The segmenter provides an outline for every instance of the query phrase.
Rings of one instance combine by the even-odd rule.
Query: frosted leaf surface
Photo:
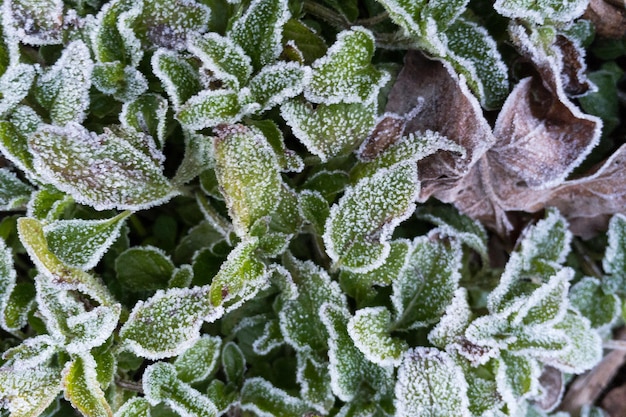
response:
[[[391,168],[379,170],[376,174],[361,180],[353,187],[348,188],[342,198],[331,209],[330,215],[327,220],[323,237],[327,252],[334,264],[334,268],[341,268],[355,272],[367,272],[379,267],[389,254],[390,246],[388,241],[396,226],[411,215],[414,209],[414,202],[419,192],[419,184],[417,178],[417,166],[413,164],[399,164]]]
[[[173,184],[178,186],[186,183],[192,180],[214,166],[214,159],[213,138],[207,135],[191,131],[184,129],[185,147],[185,154],[183,159],[178,167],[175,175],[172,180]]]
[[[115,0],[104,5],[96,17],[97,21],[97,27],[92,33],[91,40],[96,59],[100,62],[113,62],[118,61],[125,65],[136,66],[142,58],[143,54],[140,41],[136,37],[131,27],[142,13],[144,5],[143,0],[130,1],[122,0]]]
[[[610,288],[613,292],[618,291],[622,291],[626,284],[626,217],[621,214],[616,214],[611,218],[607,232],[608,244],[603,261],[602,265],[605,273],[609,275],[607,282]]]
[[[214,372],[218,364],[222,341],[220,337],[216,336],[203,335],[199,340],[194,343],[191,347],[179,355],[173,363],[176,368],[178,377],[182,382],[193,383],[205,380]]]
[[[569,22],[580,16],[586,10],[589,0],[549,0],[538,2],[531,0],[496,0],[493,7],[497,12],[506,17],[513,19],[521,19],[539,25],[546,23],[557,22]]]
[[[274,150],[276,154],[283,172],[301,172],[304,168],[304,162],[302,159],[296,152],[286,148],[285,141],[282,130],[275,122],[269,119],[262,120],[258,120],[248,121],[246,122],[260,130]]]
[[[138,302],[133,309],[128,320],[119,331],[122,342],[127,344],[136,355],[143,357],[157,359],[179,355],[194,344],[200,337],[199,331],[204,320],[213,321],[221,316],[224,311],[220,308],[213,308],[208,300],[209,292],[209,287],[195,287],[191,288],[174,288],[166,291],[160,290],[153,296],[147,300]]]
[[[561,354],[544,361],[548,364],[564,372],[578,374],[588,370],[595,366],[602,359],[602,342],[598,333],[592,329],[589,320],[576,311],[570,310],[565,316],[563,321],[554,326],[557,329],[565,332],[570,340],[570,344],[569,348]]]
[[[96,417],[111,417],[113,413],[97,380],[96,363],[93,357],[89,353],[85,353],[76,357],[69,363],[65,367],[62,373],[65,399],[71,402],[72,406],[84,415]]]
[[[204,90],[193,96],[182,105],[181,105],[175,117],[188,129],[198,130],[223,124],[232,124],[240,120],[242,116],[242,107],[238,94],[231,90]]]
[[[36,179],[37,176],[33,168],[32,157],[28,149],[27,136],[19,131],[13,123],[4,120],[0,122],[0,151],[4,157],[13,163],[18,168],[27,175],[28,179]]]
[[[47,45],[61,43],[62,39],[63,13],[63,0],[11,0],[4,2],[3,8],[3,24],[8,37],[15,38],[23,43],[36,46],[41,45]]]
[[[93,268],[119,236],[121,227],[131,212],[125,212],[110,219],[96,220],[83,220],[79,219],[61,220],[46,224],[43,229],[49,249],[64,263],[79,269],[88,270]]]
[[[387,395],[391,390],[393,367],[382,367],[369,361],[354,344],[347,331],[347,325],[350,315],[346,307],[334,304],[324,303],[320,309],[320,316],[330,336],[328,342],[329,369],[331,378],[331,387],[334,394],[343,401],[348,402],[352,400],[358,395],[362,385],[367,384],[376,391],[375,399]]]
[[[454,297],[451,302],[446,308],[445,313],[437,325],[432,329],[428,335],[428,340],[434,345],[440,348],[444,349],[449,345],[456,342],[457,337],[463,335],[471,320],[472,314],[467,298],[468,294],[466,288],[459,288],[454,292]]]
[[[217,410],[215,404],[195,389],[178,379],[175,366],[169,363],[163,362],[158,362],[149,366],[145,371],[142,378],[145,397],[154,407],[160,403],[165,403],[183,417],[217,417]]]
[[[244,376],[246,369],[246,360],[241,350],[234,342],[230,341],[223,346],[221,358],[221,363],[227,382],[239,385],[243,382]]]
[[[310,406],[322,414],[327,414],[330,410],[335,402],[335,398],[331,388],[331,383],[328,363],[319,361],[312,356],[305,354],[297,354],[297,368],[296,379],[300,386],[300,394],[302,398]]]
[[[0,114],[4,114],[16,107],[28,93],[33,83],[37,71],[37,67],[32,65],[18,63],[8,67],[0,78],[0,90],[2,93],[2,97],[0,100]]]
[[[256,416],[263,417],[290,417],[298,415],[304,415],[308,409],[306,403],[300,399],[291,396],[283,390],[276,387],[264,379],[259,377],[254,377],[246,380],[241,390],[241,409],[247,411],[253,412]]]
[[[315,192],[319,192],[329,205],[330,204],[335,201],[337,195],[343,192],[349,182],[349,176],[344,170],[334,170],[324,169],[310,175],[307,180],[303,183],[302,187]]]
[[[144,291],[152,291],[165,288],[174,273],[175,266],[169,256],[161,249],[151,246],[143,246],[128,248],[118,256],[115,261],[115,269],[117,278],[121,285],[128,290],[137,292]]]
[[[243,48],[230,39],[222,36],[217,33],[211,32],[201,36],[197,35],[192,35],[187,42],[187,48],[202,61],[203,67],[211,72],[214,77],[225,83],[227,87],[234,90],[238,90],[246,85],[252,73],[252,63],[250,58],[246,53]]]
[[[124,102],[119,118],[122,126],[127,129],[132,128],[138,132],[142,132],[150,136],[156,140],[158,144],[158,148],[162,149],[165,143],[166,129],[166,118],[168,107],[167,100],[156,94],[144,94],[132,100]]]
[[[203,32],[207,29],[207,23],[210,19],[211,11],[210,7],[194,0],[182,0],[175,2],[171,2],[167,0],[153,0],[144,2],[142,20],[142,24],[148,43],[167,48],[177,50],[185,49],[187,37],[192,33]]]
[[[90,349],[102,345],[109,338],[117,326],[121,310],[120,304],[111,307],[103,306],[95,307],[93,310],[68,317],[66,321],[68,329],[72,336],[70,341],[64,348],[70,353],[81,353],[86,352]]]
[[[69,194],[79,203],[90,205],[98,210],[113,209],[141,210],[167,201],[177,194],[152,157],[134,146],[129,139],[133,139],[133,135],[123,133],[119,135],[108,129],[101,135],[96,135],[78,124],[71,122],[64,127],[46,125],[29,138],[29,147],[33,156],[33,163],[38,174],[60,190]],[[161,153],[154,150],[157,155]]]
[[[399,366],[401,362],[403,353],[408,349],[407,343],[400,339],[390,336],[389,332],[391,325],[392,317],[390,312],[384,307],[368,307],[356,311],[355,316],[350,319],[347,327],[348,333],[356,346],[365,356],[370,361],[382,366]]]
[[[224,308],[226,312],[236,309],[246,301],[252,298],[261,290],[269,286],[269,272],[264,263],[257,259],[255,252],[258,246],[258,238],[250,238],[241,242],[232,250],[211,282],[209,292],[210,304],[217,309]]]
[[[151,417],[150,408],[150,403],[143,397],[134,397],[127,401],[115,412],[114,417]]]
[[[31,217],[48,222],[54,221],[60,218],[63,214],[66,208],[74,202],[71,197],[51,186],[41,186],[38,190],[34,192],[28,204],[26,216]]]
[[[35,295],[35,290],[32,284],[23,282],[18,284],[10,291],[5,291],[5,287],[0,289],[4,297],[4,301],[0,301],[0,327],[9,332],[17,331],[25,326],[28,321],[28,316],[33,308]]]
[[[279,321],[275,319],[268,320],[264,327],[263,332],[259,338],[255,340],[252,347],[255,353],[259,355],[267,355],[273,350],[284,344],[284,339],[281,332]]]
[[[393,284],[393,294],[391,298],[396,314],[394,327],[402,329],[413,329],[429,325],[437,322],[452,301],[461,276],[460,271],[461,266],[462,250],[458,242],[452,241],[448,244],[432,241],[425,236],[414,240],[412,251],[409,256],[408,262]]]
[[[315,61],[312,65],[313,73],[311,81],[305,90],[305,98],[313,103],[334,104],[342,102],[347,103],[363,103],[367,105],[372,105],[376,99],[380,88],[388,82],[390,74],[375,69],[371,63],[375,48],[373,34],[368,30],[361,27],[355,27],[350,30],[339,33],[337,40],[329,49],[325,56]]]
[[[289,256],[285,263],[297,288],[298,293],[295,299],[285,300],[279,313],[280,328],[285,339],[297,352],[316,351],[323,351],[327,346],[328,334],[321,320],[319,313],[321,306],[328,302],[334,305],[345,305],[346,301],[338,284],[331,279],[327,272],[309,261],[303,262]]]
[[[9,367],[0,368],[0,395],[3,399],[3,407],[10,412],[12,417],[32,417],[40,415],[53,401],[61,390],[61,377],[60,370],[54,368],[41,366],[33,369],[14,370]]]
[[[35,276],[36,299],[38,311],[42,318],[49,334],[56,339],[60,340],[64,344],[73,337],[67,323],[67,318],[85,313],[84,305],[78,302],[69,291],[59,290],[58,287],[53,286],[46,277],[42,275]]]
[[[85,117],[90,104],[89,91],[91,84],[91,78],[94,64],[90,56],[90,51],[83,41],[74,41],[65,48],[60,58],[38,78],[35,93],[36,97],[40,104],[48,110],[53,123],[60,126],[70,122],[81,122]]]
[[[558,211],[554,210],[548,210],[545,219],[541,220],[527,231],[522,240],[520,252],[524,260],[524,265],[525,269],[531,269],[531,264],[534,260],[539,259],[560,264],[564,262],[570,250],[572,235],[568,228],[568,223]]]
[[[40,365],[44,365],[56,352],[58,348],[58,342],[52,337],[48,335],[39,335],[25,340],[19,345],[5,351],[2,355],[2,359],[6,360],[9,365],[14,369],[21,370],[38,367]]]
[[[148,83],[144,75],[132,66],[125,66],[119,62],[108,62],[106,63],[96,63],[93,69],[93,74],[92,78],[93,84],[98,90],[105,94],[113,96],[116,100],[124,102],[134,99],[143,93],[148,89]]]
[[[252,99],[261,106],[260,111],[265,111],[288,100],[300,94],[303,90],[309,81],[311,76],[310,68],[301,65],[295,62],[280,62],[275,64],[266,66],[262,69],[251,79],[248,85]]]
[[[467,417],[471,416],[467,394],[467,383],[462,370],[447,353],[431,348],[418,347],[408,351],[403,358],[402,364],[399,369],[397,382],[395,388],[395,395],[396,417],[409,417],[426,415],[434,417],[447,417],[452,416]]]
[[[535,396],[539,393],[539,378],[541,374],[541,368],[535,359],[524,356],[511,355],[503,351],[497,365],[496,376],[496,381],[499,392],[509,409],[514,410],[518,410],[518,405],[522,399]]]
[[[14,174],[6,168],[0,168],[0,210],[6,211],[23,209],[30,198],[30,196],[33,191],[32,187],[24,183]]]
[[[190,63],[174,52],[161,48],[154,53],[151,60],[152,68],[155,75],[160,79],[174,109],[178,110],[182,104],[202,90],[203,86],[198,72]]]
[[[281,106],[281,115],[291,128],[293,133],[307,148],[310,152],[318,156],[324,161],[330,158],[348,153],[354,150],[368,134],[375,121],[375,110],[372,106],[368,106],[358,103],[347,104],[343,103],[333,104],[320,104],[314,110],[309,104],[299,100],[292,100]]]
[[[253,0],[244,14],[236,20],[227,36],[240,46],[251,59],[254,69],[259,70],[277,59],[282,50],[282,28],[289,18],[290,14],[287,0]]]

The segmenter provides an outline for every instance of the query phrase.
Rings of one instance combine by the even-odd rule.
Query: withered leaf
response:
[[[594,0],[590,0],[589,5],[582,17],[592,22],[595,28],[596,34],[599,36],[608,38],[619,39],[626,35],[626,7],[623,2],[618,1]]]

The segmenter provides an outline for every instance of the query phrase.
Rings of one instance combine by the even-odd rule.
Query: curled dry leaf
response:
[[[591,21],[595,27],[596,33],[599,36],[608,38],[619,39],[626,35],[626,5],[622,2],[615,0],[611,1],[603,0],[591,0],[588,7],[583,16],[583,18]]]
[[[433,130],[462,146],[466,151],[465,158],[457,153],[441,151],[418,162],[419,176],[422,186],[419,200],[424,201],[431,196],[454,205],[462,212],[480,221],[501,234],[507,234],[513,227],[507,213],[513,211],[537,212],[547,207],[556,207],[570,220],[574,233],[588,237],[614,213],[623,211],[626,204],[626,175],[622,167],[626,153],[626,146],[619,149],[595,170],[577,179],[566,180],[573,170],[582,162],[599,140],[602,125],[599,119],[582,113],[568,98],[563,83],[570,78],[563,76],[560,70],[568,62],[565,57],[558,65],[554,58],[529,49],[533,58],[538,60],[538,75],[521,80],[506,101],[492,130],[482,113],[478,101],[469,91],[463,78],[458,76],[444,63],[428,60],[418,52],[410,51],[405,59],[405,64],[391,92],[387,108],[388,112],[404,114],[414,108],[418,100],[424,100],[421,109],[406,125],[406,132]]]

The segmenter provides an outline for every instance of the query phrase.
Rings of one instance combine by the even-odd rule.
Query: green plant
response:
[[[595,30],[582,16],[587,1],[469,1],[151,0],[4,0],[2,20],[0,126],[0,204],[7,213],[0,222],[0,321],[3,330],[0,405],[7,416],[67,416],[72,407],[86,416],[545,416],[557,407],[567,377],[590,369],[602,358],[602,343],[621,319],[626,286],[626,217],[622,216],[625,184],[618,170],[624,148],[616,149],[610,129],[618,128],[617,82],[624,73],[613,57],[598,57],[601,67],[586,79],[584,55]],[[591,235],[598,222],[614,215],[597,258],[587,263],[588,244],[571,234]],[[497,264],[489,236],[510,245],[521,224],[528,224],[504,263]],[[587,175],[584,158],[606,161]],[[488,121],[492,110],[500,111],[493,129]],[[537,221],[515,212],[546,214]],[[586,407],[583,415],[601,415],[601,409]],[[573,240],[582,250],[570,255]]]

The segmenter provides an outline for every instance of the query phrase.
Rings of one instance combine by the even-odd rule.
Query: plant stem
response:
[[[116,378],[115,383],[120,387],[124,389],[142,394],[143,394],[143,388],[142,384],[138,382],[120,379]]]
[[[603,342],[603,348],[608,349],[615,350],[626,351],[626,341],[620,340],[610,340]]]
[[[389,14],[385,11],[375,16],[373,16],[369,18],[359,19],[354,22],[354,25],[360,26],[369,27],[373,26],[386,20],[389,18]]]
[[[305,0],[303,4],[303,10],[307,13],[324,20],[339,30],[347,29],[352,25],[345,18],[336,13],[332,10],[315,2],[309,0]]]

